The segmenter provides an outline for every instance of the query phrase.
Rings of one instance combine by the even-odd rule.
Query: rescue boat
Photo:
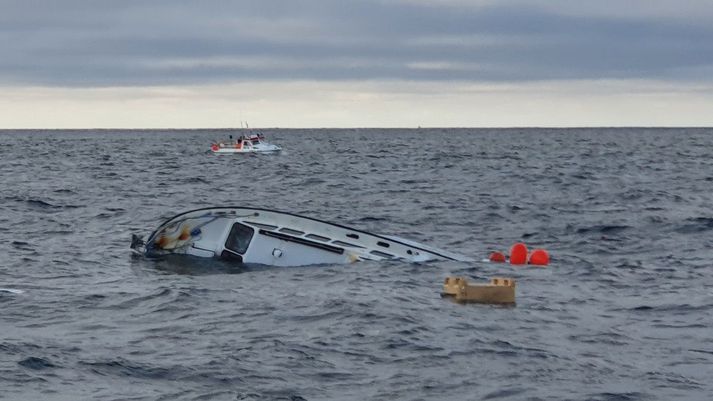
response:
[[[248,207],[213,207],[186,211],[167,220],[148,236],[146,240],[136,235],[132,236],[131,248],[134,252],[150,258],[173,254],[178,254],[209,258],[218,258],[246,264],[257,264],[277,266],[295,266],[315,264],[339,264],[367,260],[379,261],[397,259],[413,262],[422,262],[434,260],[473,261],[468,257],[401,238],[369,233],[358,229],[286,212]]]
[[[242,135],[234,140],[231,134],[228,141],[216,141],[211,144],[211,151],[214,153],[249,153],[272,152],[278,152],[282,148],[278,146],[265,141],[264,135],[260,134],[252,134],[250,135]]]

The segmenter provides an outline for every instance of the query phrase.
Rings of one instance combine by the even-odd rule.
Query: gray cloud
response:
[[[534,1],[525,4],[483,2],[476,7],[455,1],[438,3],[395,1],[335,1],[331,0],[238,2],[214,0],[202,1],[116,1],[65,0],[61,2],[26,0],[3,0],[0,21],[0,85],[107,86],[197,84],[262,80],[358,80],[365,79],[489,81],[518,81],[552,79],[708,79],[713,59],[713,26],[691,23],[680,10],[676,19],[627,10],[622,16],[599,12],[563,13]],[[606,1],[614,10],[620,2]]]

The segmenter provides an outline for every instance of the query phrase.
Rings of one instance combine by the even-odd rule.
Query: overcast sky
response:
[[[303,1],[61,0],[0,0],[0,128],[185,127],[235,127],[243,119],[258,127],[565,126],[619,125],[675,126],[713,125],[713,2],[706,0],[602,0],[598,1],[536,0],[317,0]]]

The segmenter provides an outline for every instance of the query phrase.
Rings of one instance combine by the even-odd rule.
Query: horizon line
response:
[[[48,128],[44,127],[26,128],[0,128],[0,131],[35,131],[39,130],[52,131],[71,131],[84,130],[107,131],[117,131],[140,130],[149,131],[172,130],[188,131],[209,130],[268,130],[273,129],[278,130],[352,130],[356,129],[371,130],[381,129],[379,130],[426,129],[592,129],[596,128],[601,129],[630,129],[632,128],[643,129],[713,129],[713,126],[695,126],[675,125],[667,126],[663,125],[659,126],[631,125],[596,125],[588,126],[584,125],[582,126],[419,126],[413,127],[409,126],[399,127],[252,127],[248,128],[238,127],[204,127],[198,128],[158,127],[144,128],[138,127],[124,128],[108,128],[104,127],[100,128],[83,127],[63,128]]]

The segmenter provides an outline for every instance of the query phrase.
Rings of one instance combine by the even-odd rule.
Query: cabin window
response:
[[[254,233],[254,229],[248,226],[236,222],[232,227],[225,244],[225,248],[240,254],[244,254],[247,250]]]
[[[325,242],[330,240],[330,238],[325,237],[314,234],[307,234],[306,237],[307,238],[320,241],[324,241]]]
[[[385,258],[394,258],[394,255],[392,255],[387,253],[374,250],[370,252],[373,255]]]
[[[345,247],[358,248],[363,248],[365,247],[361,246],[345,242],[337,240],[336,240],[332,242],[333,244]]]
[[[261,223],[258,223],[250,221],[244,221],[245,223],[262,229],[269,230],[273,230],[277,229],[277,226],[270,225]]]
[[[282,228],[278,231],[292,235],[300,236],[304,235],[304,232],[288,228]]]

